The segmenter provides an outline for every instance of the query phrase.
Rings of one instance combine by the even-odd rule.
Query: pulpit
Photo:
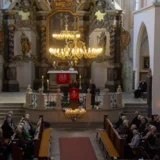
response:
[[[77,71],[58,71],[50,70],[49,72],[48,70],[49,78],[49,91],[52,92],[57,92],[57,89],[60,88],[67,88],[69,89],[69,85],[70,81],[73,81],[71,80],[75,81],[76,79],[76,77],[78,73]],[[69,92],[69,90],[67,91]]]

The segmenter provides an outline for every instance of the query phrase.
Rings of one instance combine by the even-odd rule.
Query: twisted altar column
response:
[[[9,60],[11,56],[12,58],[14,55],[14,33],[15,29],[14,25],[8,25],[9,37],[8,36],[9,50]]]
[[[41,26],[40,31],[41,29],[41,48],[40,52],[42,60],[44,57],[45,59],[46,49],[46,26]]]

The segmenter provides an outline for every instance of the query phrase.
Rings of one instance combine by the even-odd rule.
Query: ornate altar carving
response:
[[[124,51],[129,44],[131,40],[131,37],[129,32],[122,27],[121,30],[120,43],[121,53]]]

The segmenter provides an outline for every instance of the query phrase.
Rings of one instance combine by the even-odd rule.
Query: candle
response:
[[[42,79],[44,79],[44,76],[42,74]]]
[[[49,80],[47,78],[47,88],[49,91]]]
[[[81,75],[79,75],[79,79],[81,79]]]

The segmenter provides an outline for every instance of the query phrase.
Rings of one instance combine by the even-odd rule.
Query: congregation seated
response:
[[[10,114],[9,113],[6,117],[6,118],[3,123],[1,127],[3,131],[3,137],[6,138],[11,138],[12,134],[13,135],[16,128],[15,124],[13,122]]]
[[[120,114],[119,112],[119,118],[115,125],[116,130],[118,128],[119,128],[122,123],[123,123],[122,116],[123,116],[125,115],[121,112]]]
[[[141,81],[138,87],[134,92],[134,97],[137,98],[141,97],[142,93],[147,91],[147,84],[145,80],[144,80],[142,81]]]
[[[153,118],[150,122],[148,118],[141,115],[140,114],[137,110],[135,113],[135,116],[131,122],[131,128],[129,122],[129,121],[125,115],[121,116],[121,113],[119,119],[116,124],[115,127],[120,136],[125,137],[126,141],[125,142],[124,150],[125,150],[124,155],[125,159],[133,159],[138,157],[136,156],[140,156],[137,158],[155,158],[160,156],[159,154],[160,152],[160,134],[159,130],[160,122],[160,116],[157,115],[153,116]],[[137,151],[141,153],[137,155]],[[116,125],[119,124],[121,125]]]

